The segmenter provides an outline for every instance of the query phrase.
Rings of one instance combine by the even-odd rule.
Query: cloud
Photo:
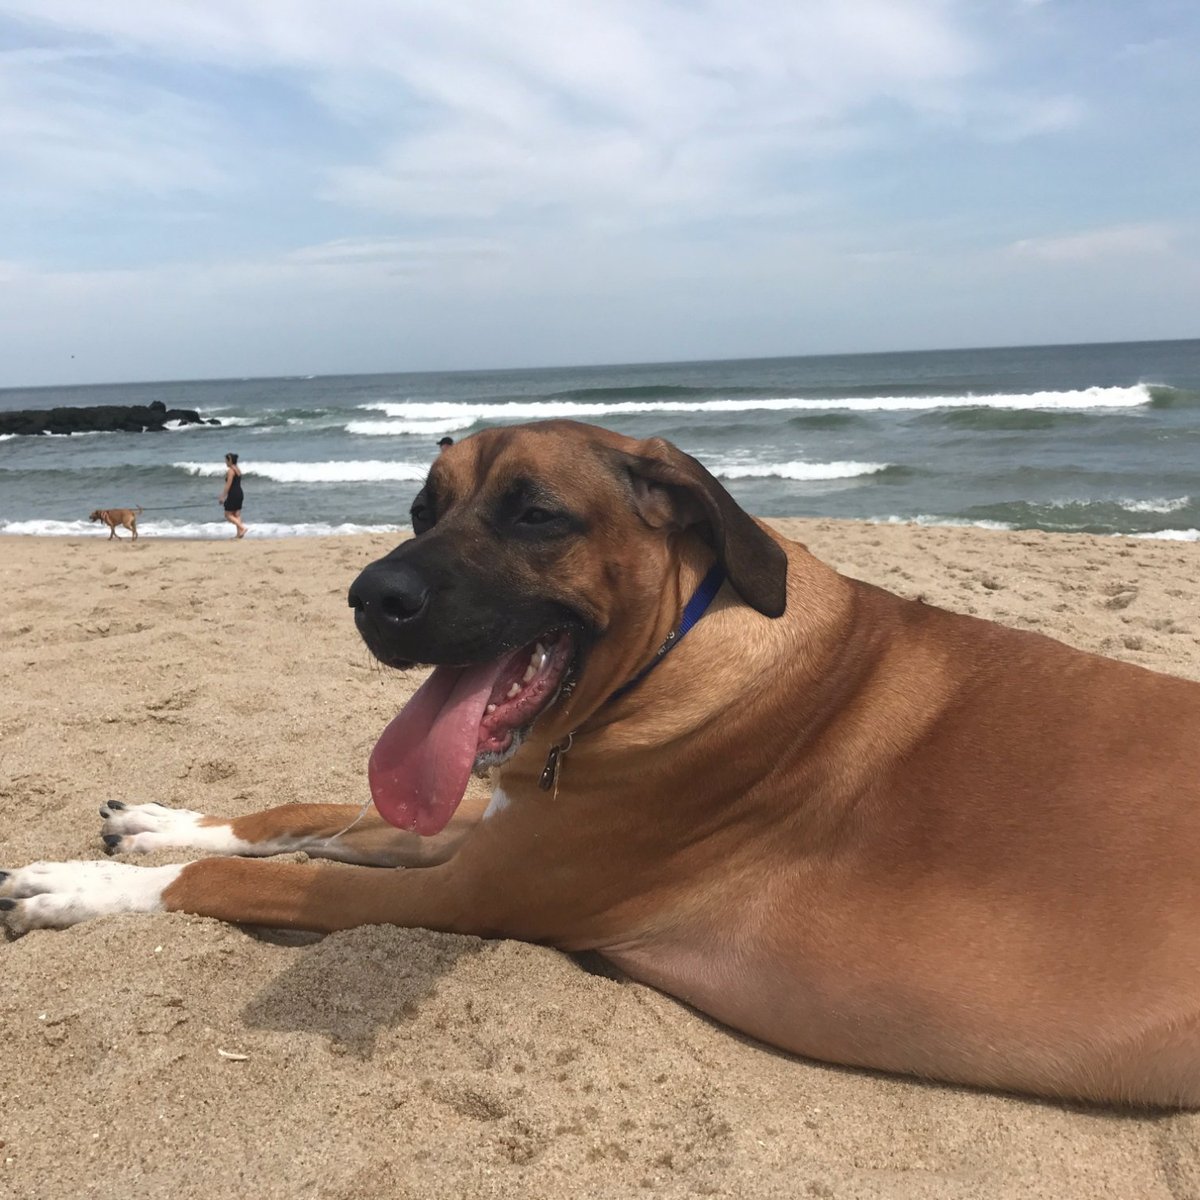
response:
[[[1148,223],[1109,227],[1050,237],[1042,237],[1018,240],[1008,247],[1009,253],[1017,257],[1056,263],[1088,263],[1117,258],[1157,256],[1169,252],[1175,239],[1175,232],[1168,226]]]
[[[1087,114],[1086,105],[1077,97],[1068,95],[1037,96],[1005,96],[992,105],[985,121],[986,135],[999,142],[1015,142],[1072,129],[1083,123]]]
[[[432,270],[445,270],[456,264],[491,263],[511,256],[511,248],[493,239],[449,236],[430,238],[343,238],[320,244],[302,247],[288,252],[276,264],[279,268],[299,267],[364,269],[392,274],[416,274]]]
[[[30,176],[55,187],[215,188],[237,172],[221,157],[235,118],[213,95],[176,95],[137,76],[164,64],[201,65],[299,90],[331,121],[355,132],[356,154],[336,150],[314,163],[316,201],[406,219],[476,222],[553,221],[565,208],[583,227],[788,215],[805,202],[805,177],[814,161],[895,137],[895,113],[917,121],[951,111],[959,127],[1021,138],[1062,127],[1069,100],[1026,105],[1004,92],[978,99],[968,83],[988,62],[980,41],[967,31],[958,6],[939,0],[839,0],[838,4],[763,0],[750,10],[734,0],[685,5],[639,0],[498,0],[490,5],[406,0],[172,0],[150,5],[130,0],[0,0],[0,12],[20,19],[32,37],[57,40],[70,53],[105,55],[78,96],[79,77],[50,70],[36,82],[25,76],[14,106],[25,128],[0,137]],[[38,111],[55,131],[39,144]]]
[[[286,258],[292,262],[321,264],[363,262],[389,262],[415,259],[437,259],[448,256],[486,257],[498,252],[498,247],[492,242],[460,238],[420,239],[388,237],[384,238],[344,238],[316,245],[301,247],[289,252]]]
[[[1119,300],[1135,255],[1173,282],[1186,267],[1161,250],[1189,251],[1194,170],[1168,133],[1189,111],[1191,75],[1172,81],[1173,125],[1142,56],[1114,60],[1114,47],[1175,32],[1160,20],[1094,21],[1075,6],[908,0],[454,0],[0,0],[0,74],[0,222],[10,235],[0,273],[0,320],[17,352],[5,378],[61,377],[63,359],[92,378],[699,356],[1010,339],[1059,284],[1059,311],[1082,328],[1086,304],[1115,330],[1121,311],[1151,327],[1146,298],[1123,310],[1100,285],[1102,271],[1063,271],[1057,263],[1105,262]],[[1174,322],[1191,306],[1158,307]]]
[[[207,150],[215,140],[215,127],[205,106],[162,87],[114,74],[114,55],[95,49],[79,48],[54,50],[42,49],[0,53],[0,162],[4,167],[9,202],[16,193],[44,205],[112,191],[133,191],[157,197],[188,190],[215,191],[228,185],[229,179]]]

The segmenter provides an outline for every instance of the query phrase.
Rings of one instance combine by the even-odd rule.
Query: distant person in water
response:
[[[453,445],[453,438],[444,435],[438,442],[439,453],[444,450],[449,446]]]
[[[244,501],[241,470],[238,466],[238,454],[228,452],[225,456],[226,473],[223,490],[220,498],[224,509],[225,519],[237,528],[236,538],[244,538],[248,527],[241,521],[241,511]]]

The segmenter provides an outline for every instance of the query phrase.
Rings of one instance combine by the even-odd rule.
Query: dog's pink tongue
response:
[[[368,767],[369,785],[376,809],[391,824],[426,837],[444,829],[464,795],[477,752],[479,725],[503,663],[490,663],[464,668],[438,667],[384,731],[370,755]]]

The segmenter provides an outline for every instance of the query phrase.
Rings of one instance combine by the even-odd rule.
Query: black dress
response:
[[[224,502],[224,512],[237,512],[242,509],[244,500],[241,474],[236,472]]]

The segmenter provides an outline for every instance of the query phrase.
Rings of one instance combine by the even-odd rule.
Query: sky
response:
[[[0,0],[0,386],[155,379],[402,371],[723,358],[969,346],[1190,337],[1200,335],[1200,6],[1186,0],[492,0]]]

